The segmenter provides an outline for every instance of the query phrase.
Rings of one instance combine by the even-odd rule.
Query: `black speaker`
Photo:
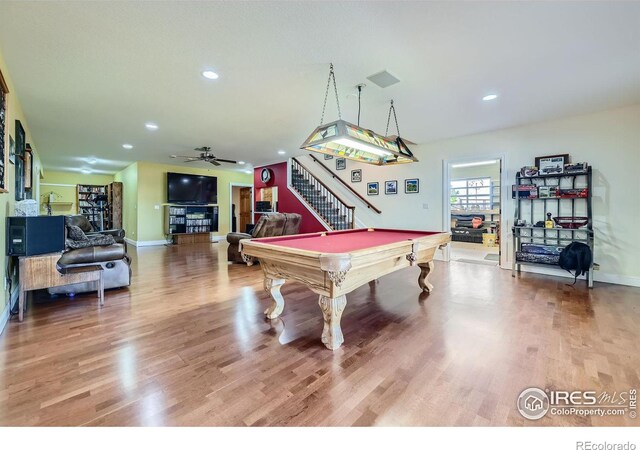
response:
[[[32,216],[30,217],[7,217],[6,222],[6,254],[12,256],[28,256],[63,251],[65,248],[65,216]]]

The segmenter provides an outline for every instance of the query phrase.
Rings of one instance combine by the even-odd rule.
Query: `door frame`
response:
[[[471,163],[477,161],[496,160],[500,160],[500,224],[499,267],[504,268],[502,265],[507,263],[507,257],[506,253],[508,249],[507,242],[508,233],[505,218],[505,208],[508,200],[506,187],[508,182],[507,171],[507,156],[504,153],[500,154],[486,154],[469,157],[447,159],[443,159],[443,170],[442,197],[443,213],[442,230],[450,230],[451,216],[450,194],[450,165],[455,164]],[[444,260],[450,262],[450,246],[446,246],[443,252]]]
[[[253,184],[246,183],[230,182],[229,185],[229,232],[231,232],[232,226],[233,214],[233,210],[232,206],[233,202],[233,187],[248,187],[252,188],[251,193],[251,208],[250,212],[252,221],[254,217],[255,197],[254,199],[255,193],[255,188]],[[240,232],[244,232],[245,231],[236,230]]]

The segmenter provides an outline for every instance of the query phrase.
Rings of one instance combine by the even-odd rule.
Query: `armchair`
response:
[[[130,258],[127,253],[124,241],[124,230],[107,230],[107,232],[91,232],[85,233],[88,238],[102,234],[107,234],[113,237],[116,243],[109,245],[92,245],[81,248],[73,248],[67,247],[57,263],[58,268],[63,271],[71,268],[98,264],[102,266],[103,274],[104,289],[121,287],[130,285],[131,277]],[[49,294],[73,294],[77,293],[95,291],[94,282],[86,282],[77,284],[53,287],[48,289]],[[67,216],[67,226],[75,225],[83,230],[87,228],[94,229],[84,216]]]
[[[227,234],[227,241],[229,244],[227,251],[228,255],[228,261],[242,263],[244,262],[239,249],[239,243],[241,239],[281,236],[294,234],[298,234],[301,221],[301,215],[294,213],[273,213],[262,215],[256,224],[251,234],[243,233],[231,233]]]
[[[65,221],[67,226],[71,226],[73,225],[77,226],[89,237],[93,235],[102,234],[111,235],[117,243],[124,244],[126,251],[126,244],[124,240],[125,236],[125,229],[115,229],[99,231],[96,231],[91,223],[84,215],[79,214],[77,215],[72,215],[66,216]]]

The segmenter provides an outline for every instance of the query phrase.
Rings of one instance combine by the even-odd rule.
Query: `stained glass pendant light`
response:
[[[418,161],[401,138],[398,130],[397,137],[393,138],[382,136],[372,131],[342,120],[334,72],[333,64],[331,63],[320,125],[316,128],[302,145],[301,149],[349,159],[375,165],[389,165],[414,162]],[[328,93],[332,80],[336,98],[339,120],[323,125]],[[387,132],[392,111],[398,129],[397,119],[392,100],[391,103],[387,125]]]

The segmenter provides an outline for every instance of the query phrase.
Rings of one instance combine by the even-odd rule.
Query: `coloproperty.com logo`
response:
[[[576,415],[581,416],[627,416],[633,419],[637,418],[637,392],[635,388],[627,391],[605,392],[575,390],[571,391],[543,389],[532,387],[522,391],[517,400],[517,408],[522,416],[530,420],[537,420],[547,415],[560,416]]]

